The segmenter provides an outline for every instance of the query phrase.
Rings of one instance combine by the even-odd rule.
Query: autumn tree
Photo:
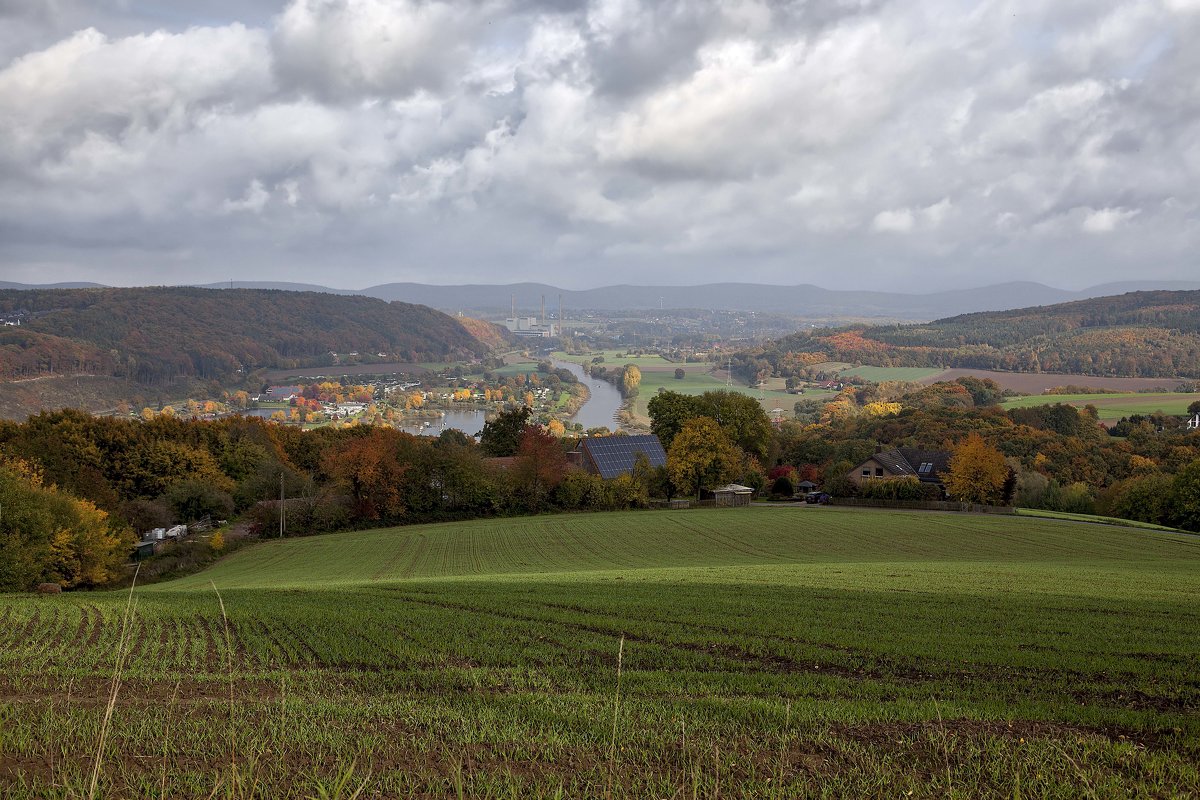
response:
[[[368,434],[348,439],[338,447],[328,451],[323,460],[323,469],[349,494],[360,517],[371,520],[387,520],[400,518],[406,510],[405,476],[411,459],[412,443],[415,437],[392,429],[379,428],[370,430]]]
[[[1005,484],[1009,477],[1010,469],[1001,452],[987,445],[979,434],[972,433],[954,448],[947,471],[943,476],[943,482],[950,497],[958,501],[982,504],[999,504],[1003,499]]]
[[[54,582],[66,588],[103,585],[118,577],[133,540],[132,532],[89,501],[77,498],[43,482],[40,471],[26,462],[16,460],[0,461],[0,556],[0,591],[24,591],[41,582]]]
[[[486,456],[494,457],[514,456],[520,443],[521,437],[531,415],[531,410],[527,405],[519,408],[503,411],[494,419],[486,422],[480,434],[480,444]]]
[[[742,456],[737,447],[731,443],[716,421],[707,417],[697,417],[684,423],[679,433],[675,437],[667,455],[667,471],[673,486],[682,494],[695,494],[698,498],[700,490],[706,486],[712,487],[729,482],[736,476],[741,466]]]
[[[622,389],[624,396],[631,397],[637,394],[641,381],[641,373],[639,367],[633,364],[628,364],[623,368],[622,375]]]
[[[539,510],[545,503],[553,489],[562,481],[566,471],[566,456],[559,441],[553,436],[536,426],[527,426],[522,433],[511,472],[514,488],[529,510]]]
[[[714,419],[731,442],[752,455],[762,457],[766,455],[772,433],[770,419],[757,400],[746,394],[724,390],[704,392],[696,400],[696,406],[701,413]]]
[[[660,391],[649,400],[647,407],[651,422],[651,431],[658,437],[664,448],[669,449],[675,437],[689,419],[702,415],[697,397],[670,391]]]

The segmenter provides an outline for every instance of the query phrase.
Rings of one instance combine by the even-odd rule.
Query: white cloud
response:
[[[270,193],[266,191],[261,181],[254,179],[247,188],[245,193],[239,200],[226,200],[223,204],[223,210],[228,213],[244,211],[260,214],[270,198]]]
[[[1120,225],[1134,218],[1141,212],[1137,209],[1104,208],[1102,209],[1087,209],[1087,213],[1081,224],[1082,230],[1095,234],[1112,232]]]
[[[914,228],[914,215],[910,209],[896,209],[879,212],[872,221],[872,228],[879,232],[907,233]]]
[[[1184,0],[1043,4],[989,2],[958,8],[928,0],[904,3],[815,0],[797,5],[707,0],[580,0],[579,5],[502,0],[291,0],[280,12],[257,0],[227,5],[245,19],[211,22],[212,4],[173,4],[181,23],[164,31],[113,5],[62,0],[58,15],[27,11],[0,45],[0,100],[0,271],[22,263],[76,264],[54,277],[124,281],[87,271],[143,261],[193,280],[209,268],[224,274],[235,261],[268,277],[326,279],[325,263],[355,261],[355,285],[405,278],[453,281],[543,279],[576,284],[740,278],[759,281],[792,280],[798,259],[816,271],[844,265],[838,280],[904,287],[917,273],[947,284],[980,283],[997,274],[1077,285],[1127,275],[1131,259],[1159,264],[1163,276],[1187,274],[1200,239],[1200,48],[1200,18]],[[1102,252],[1079,253],[1079,231],[1105,234]]]
[[[272,40],[277,72],[285,85],[334,101],[365,96],[405,97],[421,90],[439,90],[449,85],[471,59],[473,39],[490,16],[486,7],[467,2],[457,3],[416,0],[294,0],[278,18]]]

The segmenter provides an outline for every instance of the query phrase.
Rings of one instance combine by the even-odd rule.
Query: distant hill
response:
[[[856,326],[805,331],[779,340],[739,359],[742,374],[757,373],[767,361],[776,374],[787,376],[808,365],[829,361],[857,362],[878,366],[966,368],[1126,377],[1200,377],[1200,291],[1155,291],[1139,292],[1008,311],[965,314],[916,325]]]
[[[0,281],[0,290],[10,289],[19,290],[51,289],[74,288],[103,288],[101,284],[86,282],[68,282],[38,285],[33,285],[17,283],[6,281]]]
[[[688,286],[644,286],[622,285],[572,291],[542,283],[434,285],[415,283],[389,283],[353,291],[299,283],[234,281],[233,287],[321,292],[342,295],[363,295],[386,300],[420,304],[447,311],[507,315],[515,299],[517,310],[528,313],[539,309],[544,296],[548,313],[557,310],[560,294],[565,309],[606,311],[668,309],[702,309],[781,313],[818,318],[872,318],[924,321],[958,314],[1044,305],[1145,290],[1200,290],[1200,281],[1141,281],[1104,284],[1079,291],[1062,290],[1034,282],[1012,282],[984,287],[919,294],[873,291],[826,289],[813,285],[769,285],[742,283],[725,283]],[[210,283],[206,288],[227,289],[230,283]]]
[[[1146,282],[1130,288],[1103,285],[1076,292],[1057,289],[1037,283],[1015,282],[971,289],[920,294],[826,289],[812,285],[779,286],[742,283],[726,283],[689,286],[613,286],[574,291],[537,283],[490,285],[435,286],[411,283],[385,284],[364,289],[362,293],[386,299],[420,303],[441,309],[507,312],[514,296],[518,310],[538,308],[544,295],[548,310],[556,310],[560,293],[564,308],[602,310],[699,309],[756,311],[818,317],[882,317],[890,319],[927,320],[957,314],[1050,304],[1113,294],[1134,289],[1200,289],[1200,282]]]
[[[331,362],[329,353],[357,352],[374,357],[381,352],[392,361],[437,361],[483,355],[489,348],[455,319],[425,306],[385,302],[375,298],[320,293],[248,289],[218,291],[201,288],[163,287],[0,291],[0,320],[10,323],[0,327],[0,381],[56,375],[96,375],[122,377],[143,385],[156,386],[187,378],[222,380],[262,367],[322,366]]]

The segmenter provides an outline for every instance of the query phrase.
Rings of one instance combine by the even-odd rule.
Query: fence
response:
[[[994,506],[960,502],[937,501],[898,500],[852,498],[831,498],[828,504],[842,506],[903,509],[945,511],[979,513],[1004,514],[1016,514],[1015,508],[1007,506]]]

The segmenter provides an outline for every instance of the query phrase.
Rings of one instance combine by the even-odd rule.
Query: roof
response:
[[[728,492],[738,494],[751,493],[755,492],[753,488],[738,484],[731,483],[721,487],[716,488],[712,490],[714,494],[719,493],[724,493]]]
[[[944,451],[932,451],[909,447],[902,447],[873,454],[872,458],[894,474],[916,476],[921,482],[932,483],[941,483],[941,473],[948,470],[951,453]]]
[[[592,465],[600,476],[606,479],[614,478],[619,475],[631,472],[639,454],[644,454],[652,467],[663,466],[666,462],[666,454],[657,435],[637,435],[635,436],[615,436],[595,437],[586,439],[579,445],[586,461]]]

